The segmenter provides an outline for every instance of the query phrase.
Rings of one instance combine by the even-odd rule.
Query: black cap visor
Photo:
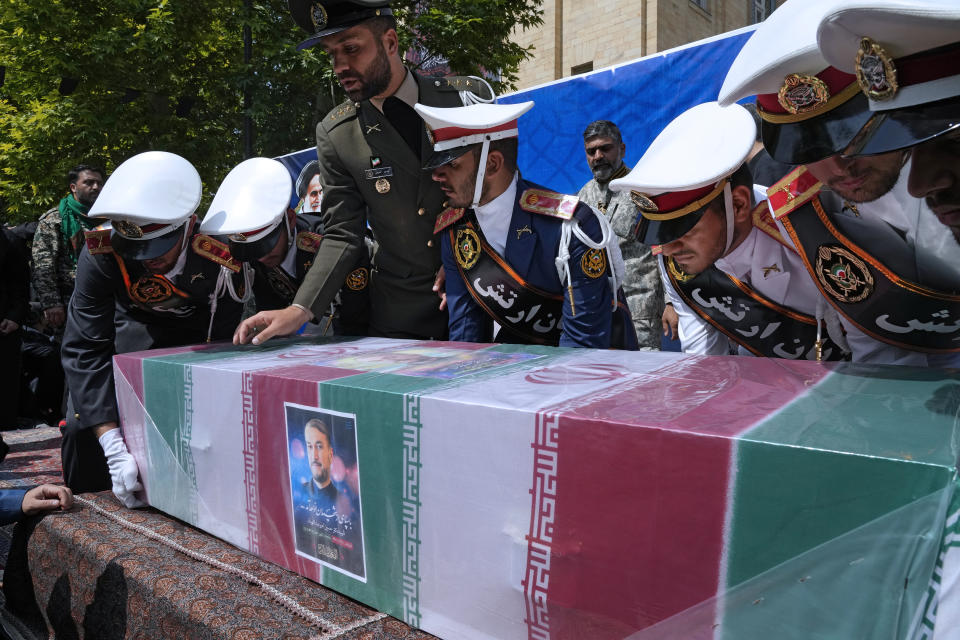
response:
[[[251,242],[237,242],[229,239],[230,254],[240,262],[253,262],[268,254],[274,249],[278,242],[282,233],[286,232],[286,224],[282,223],[277,225],[272,231],[262,238]]]
[[[131,239],[122,235],[113,228],[111,235],[111,245],[114,251],[125,259],[141,261],[157,258],[168,252],[184,238],[184,224],[173,230],[160,236],[146,240],[140,239]]]
[[[446,150],[434,152],[423,167],[423,171],[431,171],[434,169],[447,164],[457,158],[463,155],[470,149],[472,145],[467,145]]]
[[[828,112],[810,119],[792,123],[773,123],[761,120],[761,133],[764,146],[767,152],[776,160],[783,163],[797,165],[815,162],[844,151],[872,114],[869,109],[867,99],[862,93],[858,93],[844,103]]]
[[[313,33],[310,37],[298,44],[297,49],[302,50],[316,45],[325,37],[341,32],[372,18],[394,15],[387,2],[336,2],[322,3],[326,12],[326,22],[322,28],[316,29],[311,14],[315,3],[311,0],[289,0],[288,3],[291,14],[299,26],[309,33]]]
[[[960,96],[927,104],[888,111],[875,112],[845,151],[845,155],[872,155],[890,152],[914,146],[935,138],[940,135],[960,128]]]
[[[679,239],[694,228],[702,218],[709,204],[698,210],[671,220],[652,220],[639,216],[636,232],[637,240],[648,245],[664,245]]]

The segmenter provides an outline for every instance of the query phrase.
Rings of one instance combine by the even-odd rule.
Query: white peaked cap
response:
[[[160,151],[150,151],[131,157],[117,167],[106,182],[88,215],[115,220],[124,220],[139,224],[155,224],[176,226],[185,221],[193,214],[200,202],[202,190],[201,176],[190,162],[176,154]]]
[[[733,173],[743,164],[752,148],[756,137],[756,128],[752,115],[743,107],[736,104],[724,108],[714,101],[693,107],[674,119],[656,138],[633,169],[625,176],[610,182],[610,188],[615,191],[635,190],[650,195],[697,189],[715,184]]]
[[[534,106],[534,102],[528,101],[523,103],[509,104],[479,103],[466,106],[445,108],[428,106],[418,103],[414,107],[424,120],[430,131],[435,152],[482,142],[484,138],[493,140],[517,135],[516,120]]]
[[[837,4],[837,0],[788,0],[759,25],[753,34],[744,45],[729,69],[718,96],[720,104],[725,106],[750,96],[761,94],[776,94],[782,86],[787,75],[796,73],[816,75],[829,66],[817,45],[817,29],[823,16]]]
[[[271,158],[258,157],[245,160],[231,170],[221,184],[201,224],[200,231],[207,234],[217,235],[244,234],[260,230],[264,236],[282,219],[290,203],[293,182],[289,170],[280,162]],[[248,239],[255,240],[262,234],[258,233]]]
[[[898,59],[960,42],[960,0],[841,0],[834,3],[833,10],[826,14],[820,24],[818,35],[819,46],[830,65],[849,73],[858,73],[858,53],[864,37],[879,47],[896,70],[898,87],[886,99],[876,99],[867,92],[872,110],[887,110],[923,104],[960,95],[960,55],[956,51],[939,55],[917,56],[910,63]],[[923,78],[916,80],[916,71],[920,71]]]

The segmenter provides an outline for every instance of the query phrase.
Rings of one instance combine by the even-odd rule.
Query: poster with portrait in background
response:
[[[362,521],[359,466],[355,415],[289,403],[285,403],[285,410],[293,526],[296,554],[366,583],[364,539]]]
[[[319,168],[316,149],[312,147],[276,157],[275,159],[283,164],[289,170],[294,186],[290,206],[298,215],[303,214],[319,215],[323,195],[323,191],[319,176]]]

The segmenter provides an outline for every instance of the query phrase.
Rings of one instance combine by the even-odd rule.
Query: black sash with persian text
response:
[[[671,258],[665,257],[666,270],[675,289],[687,304],[704,319],[731,339],[755,355],[765,357],[817,360],[817,322],[815,318],[781,306],[763,296],[744,283],[712,266],[691,279],[681,272]],[[819,360],[843,360],[844,353],[823,333]]]
[[[459,274],[473,298],[481,308],[508,332],[536,344],[558,345],[561,335],[563,297],[545,292],[525,282],[495,251],[486,241],[481,230],[470,222],[455,225],[448,230],[450,242],[457,261]]]
[[[822,292],[836,309],[863,332],[883,342],[911,350],[938,353],[960,352],[960,296],[931,289],[902,278],[885,266],[881,260],[843,235],[833,223],[819,199],[815,197],[780,219],[795,245],[800,247],[804,264]]]

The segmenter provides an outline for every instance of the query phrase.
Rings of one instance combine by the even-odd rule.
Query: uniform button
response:
[[[435,81],[435,86],[438,87],[442,86],[441,85],[441,82],[438,80]]]
[[[79,419],[80,418],[80,414],[79,413],[75,413],[75,419]]]
[[[433,247],[434,245],[433,240],[429,240],[427,244],[428,247]]]
[[[426,212],[424,208],[420,208],[418,211],[418,215],[423,216]]]
[[[360,103],[359,102],[355,102],[354,105],[355,108],[359,108],[360,107]]]
[[[442,207],[447,207],[449,203],[449,201],[445,201],[442,203]]]

